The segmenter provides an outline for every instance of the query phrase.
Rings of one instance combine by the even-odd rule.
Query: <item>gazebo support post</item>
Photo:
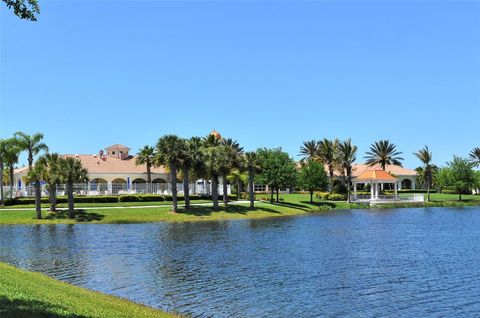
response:
[[[398,199],[397,182],[395,182],[394,185],[394,199],[396,200]]]
[[[358,200],[357,199],[357,183],[353,183],[354,193],[354,201]]]

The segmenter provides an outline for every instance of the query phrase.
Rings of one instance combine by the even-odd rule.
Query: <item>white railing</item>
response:
[[[372,198],[370,194],[357,194],[356,198],[355,195],[351,194],[350,198],[352,202],[358,201],[359,202],[424,202],[424,194],[415,194],[407,196],[396,196],[392,194],[390,195],[378,195],[378,198]]]
[[[72,185],[74,194],[79,195],[93,196],[106,195],[144,194],[171,195],[172,193],[172,188],[170,183],[134,183],[130,184],[124,183],[81,183]],[[35,188],[32,184],[28,186],[14,187],[12,192],[10,186],[3,186],[4,194],[4,198],[33,197],[35,196]],[[203,185],[192,183],[189,186],[189,195],[205,195],[213,192],[207,190]],[[56,192],[57,196],[61,196],[66,195],[66,184],[56,185]],[[47,184],[41,184],[41,196],[49,196],[49,190]],[[177,183],[176,187],[178,195],[183,195],[184,193],[183,183]],[[223,186],[220,184],[218,188],[218,194],[223,196]],[[227,194],[230,194],[230,185],[227,186]]]

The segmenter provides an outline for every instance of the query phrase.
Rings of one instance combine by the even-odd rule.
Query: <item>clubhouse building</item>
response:
[[[170,194],[170,175],[163,166],[157,167],[151,167],[151,185],[147,185],[147,172],[146,165],[136,165],[136,156],[130,154],[130,148],[120,144],[114,144],[95,154],[65,154],[64,157],[74,157],[79,159],[88,171],[89,183],[78,186],[77,193],[91,195],[138,193]],[[385,171],[396,178],[392,187],[398,190],[405,189],[415,189],[417,185],[417,176],[416,171],[408,169],[395,165],[387,165]],[[211,185],[207,180],[199,179],[189,186],[192,194],[211,194]],[[14,184],[18,191],[25,187],[25,179],[29,167],[22,167],[14,170]],[[363,164],[354,164],[352,172],[353,180],[363,175],[368,171],[381,170],[378,166],[370,166]],[[261,184],[255,184],[255,192],[269,191],[269,187]],[[334,175],[339,178],[343,176],[337,170]],[[212,131],[215,137],[221,138],[217,131]],[[177,189],[182,193],[182,186],[178,184]],[[290,192],[290,189],[281,189],[282,192]],[[218,194],[222,194],[222,189],[220,185]],[[16,193],[21,197],[24,193]],[[359,189],[364,188],[359,183]],[[177,184],[182,181],[177,180]]]

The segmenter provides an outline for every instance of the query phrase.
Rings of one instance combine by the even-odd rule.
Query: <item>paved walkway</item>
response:
[[[75,207],[75,209],[90,210],[115,209],[130,209],[153,208],[160,208],[164,207],[167,208],[171,207],[171,204],[164,204],[160,205],[156,205],[122,206],[109,206],[87,207]],[[30,207],[28,208],[1,208],[0,211],[35,211],[35,207]],[[240,205],[249,203],[251,201],[240,200],[242,201],[230,201],[229,204],[234,205]],[[212,206],[212,201],[207,203],[191,203],[190,206]],[[69,208],[57,208],[58,212],[59,211],[67,210]],[[49,211],[49,207],[42,207],[42,210]],[[179,204],[178,207],[184,207],[184,204]],[[220,205],[223,201],[219,201]]]

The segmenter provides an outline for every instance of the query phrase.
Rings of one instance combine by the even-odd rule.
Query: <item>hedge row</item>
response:
[[[427,193],[427,190],[425,189],[402,189],[397,191],[399,192],[397,193],[414,193],[412,194],[419,193]],[[394,193],[394,190],[385,190],[386,193]],[[430,193],[437,193],[437,191],[431,188]]]
[[[443,191],[442,189],[442,194],[458,194],[458,192],[454,190],[444,189]],[[472,194],[470,191],[463,191],[461,194],[465,195]]]
[[[131,195],[109,196],[75,196],[74,201],[76,203],[106,203],[129,202],[152,202],[171,201],[173,200],[171,195],[161,195],[147,194],[145,195]],[[5,199],[5,205],[12,206],[10,205],[27,204],[35,204],[35,198],[17,198],[13,199]],[[190,201],[210,199],[212,198],[207,196],[194,195],[190,195]],[[57,198],[57,203],[67,203],[67,196],[61,196]],[[42,203],[48,203],[49,201],[48,197],[42,197]],[[237,196],[233,195],[228,195],[229,200],[235,200]],[[178,200],[183,201],[185,196],[181,195],[182,196],[178,196]],[[223,196],[219,195],[219,200],[223,200]]]

